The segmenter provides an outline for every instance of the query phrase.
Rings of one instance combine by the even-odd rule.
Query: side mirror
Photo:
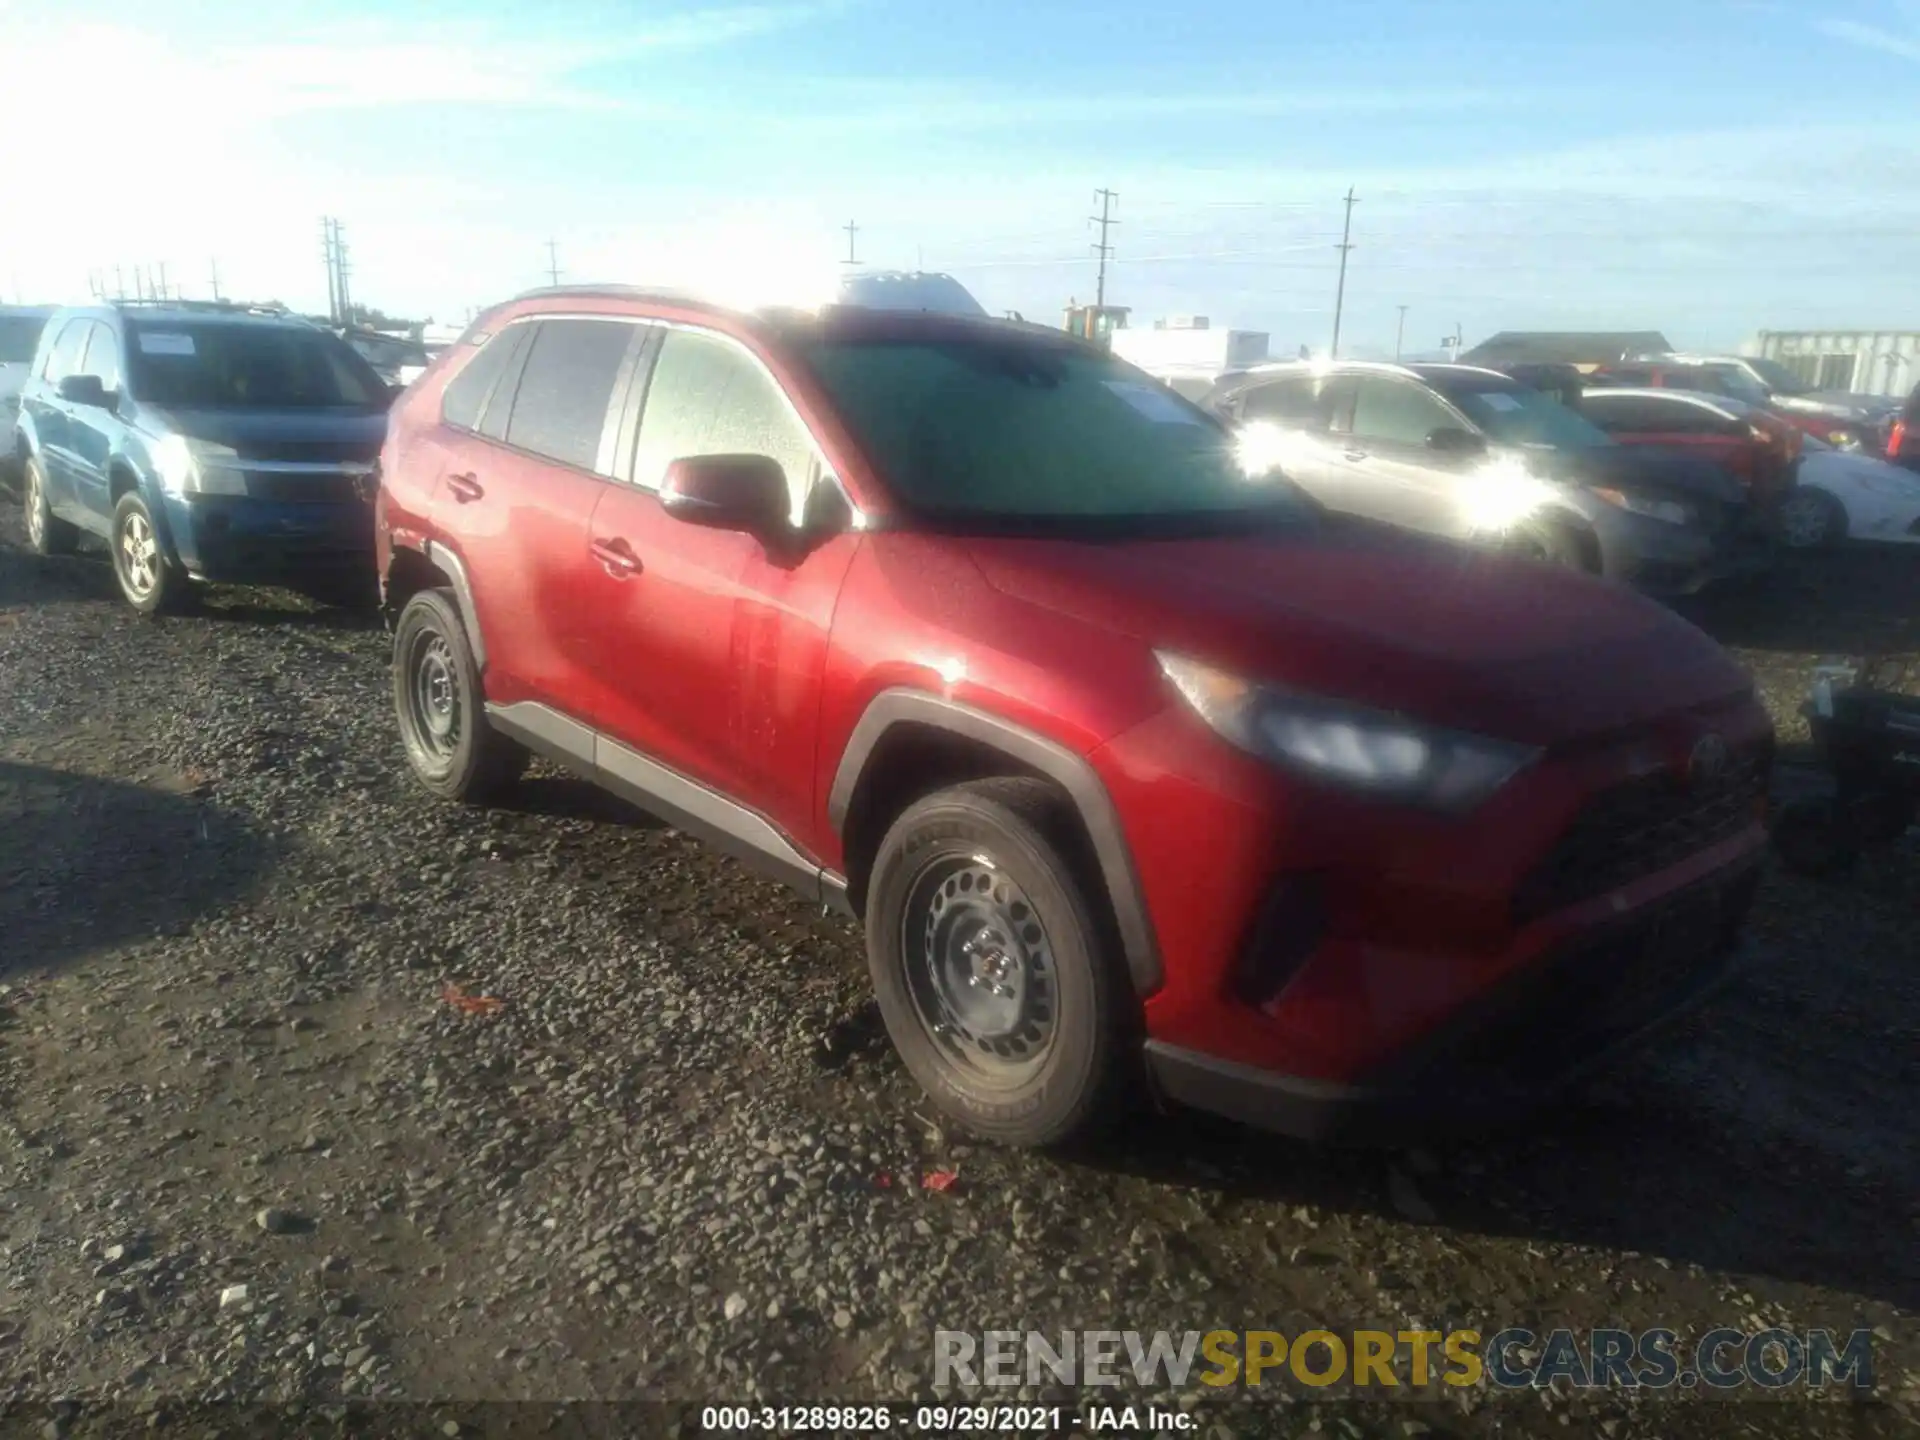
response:
[[[88,374],[74,374],[63,377],[58,383],[57,392],[61,399],[76,405],[97,408],[109,408],[111,401],[99,377]]]
[[[745,454],[725,454],[682,458],[669,463],[660,488],[660,501],[668,514],[687,523],[766,536],[785,528],[789,524],[790,504],[787,481],[782,466],[770,457]]]
[[[1428,449],[1442,455],[1451,456],[1469,456],[1483,454],[1487,448],[1485,440],[1477,434],[1451,426],[1444,426],[1435,429],[1428,434],[1425,443]]]

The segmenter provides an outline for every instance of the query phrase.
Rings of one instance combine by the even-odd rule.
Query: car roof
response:
[[[1487,367],[1456,363],[1410,363],[1349,360],[1299,360],[1295,359],[1260,363],[1233,370],[1220,377],[1222,387],[1238,387],[1264,380],[1294,376],[1359,375],[1372,374],[1414,379],[1430,383],[1455,377],[1477,377],[1497,380],[1507,384],[1516,384],[1510,375]]]
[[[980,338],[993,337],[1090,353],[1104,353],[1084,340],[1062,329],[987,315],[832,303],[812,308],[779,305],[741,306],[707,293],[677,288],[613,284],[540,287],[491,307],[475,319],[467,335],[484,331],[499,323],[543,314],[574,313],[604,304],[608,313],[646,316],[651,312],[704,315],[754,329],[776,343],[831,337],[871,339]]]
[[[1582,395],[1582,404],[1612,397],[1624,397],[1676,401],[1718,411],[1732,418],[1743,416],[1759,408],[1736,398],[1717,394],[1673,388],[1626,386],[1604,386],[1587,389]]]

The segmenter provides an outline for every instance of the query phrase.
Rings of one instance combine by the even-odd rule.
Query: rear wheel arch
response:
[[[410,599],[424,590],[444,588],[452,593],[475,663],[483,674],[487,665],[487,649],[474,604],[470,580],[461,558],[447,546],[428,540],[420,547],[394,544],[384,580],[384,608],[391,620],[396,621]]]
[[[1063,839],[1073,847],[1091,893],[1103,901],[1136,993],[1143,996],[1158,988],[1163,976],[1152,926],[1118,814],[1102,780],[1083,757],[1050,739],[996,715],[922,691],[892,688],[874,698],[847,740],[829,797],[828,817],[844,848],[849,898],[857,914],[863,911],[872,862],[892,822],[909,806],[929,794],[967,781],[1014,775],[1043,781],[1060,794]]]

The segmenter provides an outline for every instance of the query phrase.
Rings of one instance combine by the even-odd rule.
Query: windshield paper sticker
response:
[[[1495,411],[1509,411],[1521,409],[1521,403],[1513,394],[1497,391],[1482,392],[1480,397],[1484,404]]]
[[[137,337],[139,349],[144,355],[169,356],[192,356],[196,353],[193,335],[177,332],[163,332],[141,331]]]
[[[1123,381],[1105,381],[1103,386],[1150,421],[1165,424],[1204,424],[1200,416],[1180,403],[1174,395],[1150,385]]]

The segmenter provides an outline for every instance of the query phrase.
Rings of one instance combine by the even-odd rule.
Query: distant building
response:
[[[1817,389],[1879,395],[1905,395],[1920,384],[1920,331],[1875,331],[1779,332],[1762,330],[1745,348],[1745,353],[1778,361]]]
[[[1585,370],[1647,354],[1669,353],[1674,349],[1661,332],[1500,332],[1460,355],[1461,363],[1495,367],[1518,363],[1573,365]]]
[[[1269,336],[1264,332],[1212,328],[1205,317],[1182,316],[1155,323],[1152,328],[1121,328],[1110,332],[1111,353],[1188,394],[1203,393],[1220,374],[1266,361],[1269,355]]]

